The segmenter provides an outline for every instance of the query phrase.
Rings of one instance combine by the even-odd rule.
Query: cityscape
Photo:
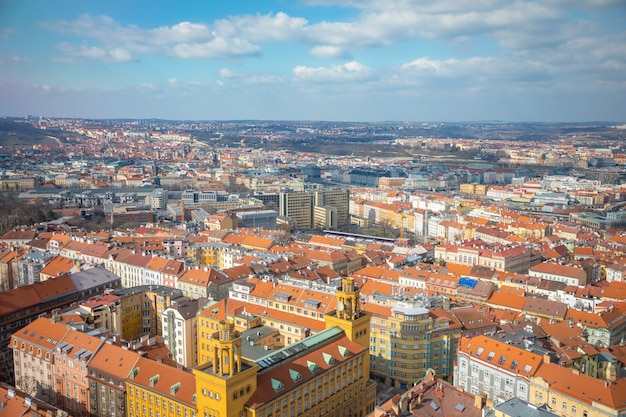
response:
[[[470,415],[621,416],[626,410],[626,261],[625,125],[604,123],[365,123],[262,121],[196,121],[71,119],[30,116],[2,120],[0,297],[2,335],[0,365],[4,408],[58,416],[446,416],[449,410]]]
[[[208,2],[0,0],[0,417],[626,417],[626,4],[621,0],[568,1],[556,0],[288,0]]]

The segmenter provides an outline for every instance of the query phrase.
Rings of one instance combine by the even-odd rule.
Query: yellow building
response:
[[[409,389],[415,381],[423,377],[429,369],[433,369],[439,377],[446,379],[452,375],[453,363],[457,344],[462,332],[462,326],[456,319],[441,309],[428,309],[419,303],[405,302],[399,302],[393,308],[368,304],[367,309],[374,313],[374,317],[371,321],[370,347],[372,376],[380,382],[403,389]]]
[[[213,266],[218,266],[220,259],[221,253],[226,247],[226,245],[218,243],[198,243],[189,245],[188,252],[188,257],[197,261],[200,265]]]
[[[196,417],[196,383],[194,377],[191,373],[145,358],[139,358],[135,366],[130,372],[125,382],[126,386],[126,416],[131,417]]]
[[[375,384],[369,380],[369,314],[361,311],[358,304],[359,292],[352,279],[345,279],[337,295],[339,310],[325,316],[327,329],[279,349],[258,345],[254,350],[253,341],[242,335],[231,320],[222,320],[216,324],[214,320],[204,320],[214,331],[199,340],[199,351],[209,356],[210,360],[194,369],[198,415],[202,417],[274,417],[365,416],[374,409],[376,397]],[[269,335],[276,331],[270,328]]]
[[[553,412],[564,417],[599,417],[622,416],[626,415],[626,379],[621,379],[614,382],[605,381],[586,375],[577,373],[571,369],[554,364],[543,362],[531,380],[529,402],[537,405],[542,404],[547,404]]]
[[[463,183],[461,184],[460,185],[460,193],[467,194],[475,194],[476,184],[472,183]]]
[[[121,312],[121,335],[123,339],[128,341],[137,340],[146,335],[152,337],[158,335],[162,335],[162,320],[161,316],[164,310],[172,304],[172,300],[182,297],[182,293],[180,290],[162,286],[153,285],[151,286],[146,285],[137,287],[117,289],[113,294],[120,297],[119,308]]]

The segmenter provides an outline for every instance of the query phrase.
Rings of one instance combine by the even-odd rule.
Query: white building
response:
[[[166,308],[161,316],[162,326],[162,331],[164,342],[172,354],[172,358],[178,363],[188,368],[194,367],[198,365],[197,343],[198,339],[197,313],[208,300],[202,298],[195,300],[190,299],[173,301],[170,307]]]

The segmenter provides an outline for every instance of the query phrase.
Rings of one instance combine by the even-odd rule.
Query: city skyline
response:
[[[183,4],[164,1],[94,3],[70,1],[53,2],[1,0],[0,5],[0,116],[35,114],[62,117],[109,118],[327,120],[362,121],[403,120],[430,121],[506,120],[511,121],[624,121],[622,109],[626,103],[626,8],[621,0],[573,1],[424,1],[326,0],[255,2],[239,1]]]

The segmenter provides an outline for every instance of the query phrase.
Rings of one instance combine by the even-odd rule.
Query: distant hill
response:
[[[62,132],[58,131],[53,132],[45,130],[41,130],[36,128],[29,123],[21,122],[16,122],[8,120],[0,120],[0,146],[32,145],[41,144],[52,144],[56,143],[56,139],[50,137]]]

